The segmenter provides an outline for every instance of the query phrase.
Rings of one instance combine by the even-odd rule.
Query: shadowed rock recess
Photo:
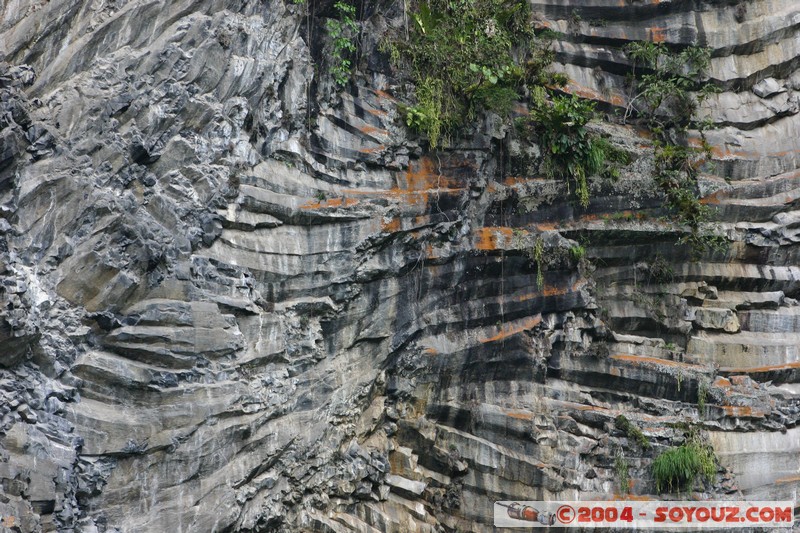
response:
[[[634,39],[711,47],[711,79],[720,89],[700,110],[716,127],[707,133],[715,159],[699,179],[704,202],[715,208],[714,227],[726,245],[695,258],[678,240],[685,230],[666,221],[652,173],[652,148],[644,133],[610,120],[593,125],[635,156],[617,181],[591,180],[591,204],[581,209],[564,182],[512,171],[510,132],[491,117],[481,119],[446,149],[434,152],[406,130],[396,106],[409,92],[377,45],[387,28],[403,28],[403,2],[363,2],[358,6],[360,54],[351,83],[339,92],[331,82],[324,18],[336,15],[332,3],[230,0],[9,0],[0,9],[0,504],[0,516],[15,516],[17,531],[134,532],[274,531],[395,532],[491,531],[493,500],[588,499],[624,493],[658,498],[650,466],[657,453],[682,442],[686,423],[698,426],[720,459],[715,482],[696,480],[694,498],[794,499],[800,483],[800,160],[800,4],[795,0],[530,0],[536,23],[557,31],[555,69],[569,75],[568,91],[595,100],[609,117],[625,106],[628,63],[620,47]],[[645,434],[648,450],[614,425],[620,413]],[[614,461],[624,456],[630,480],[620,480]],[[536,242],[544,244],[543,261],[530,259]]]

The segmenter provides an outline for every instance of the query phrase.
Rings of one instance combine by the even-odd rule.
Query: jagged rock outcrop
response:
[[[798,29],[800,8],[793,0],[632,2],[597,0],[531,1],[539,23],[559,31],[556,68],[570,76],[569,91],[598,100],[609,115],[626,104],[624,42],[641,38],[712,47],[711,79],[722,89],[701,110],[718,128],[707,132],[716,163],[700,179],[705,203],[716,207],[716,226],[726,245],[696,258],[678,240],[685,231],[668,222],[652,177],[651,147],[638,130],[612,122],[596,125],[635,157],[617,182],[592,181],[592,201],[585,210],[572,201],[565,184],[533,175],[509,176],[505,131],[489,116],[446,151],[425,151],[397,117],[397,100],[405,96],[401,81],[375,50],[381,32],[402,20],[402,5],[363,6],[363,56],[352,84],[338,93],[325,71],[324,4],[242,0],[89,2],[61,1],[10,2],[0,18],[0,334],[0,516],[14,516],[19,531],[489,531],[493,500],[602,497],[620,491],[614,464],[619,452],[628,459],[633,494],[655,495],[649,464],[655,454],[682,439],[681,423],[697,422],[706,430],[721,462],[716,483],[702,486],[705,496],[792,499],[800,483],[798,249]],[[653,449],[643,450],[614,424],[621,413],[643,430]],[[532,258],[530,250],[540,238],[548,251],[543,261]]]

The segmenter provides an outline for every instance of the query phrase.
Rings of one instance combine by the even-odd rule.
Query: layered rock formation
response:
[[[719,127],[707,133],[716,157],[700,184],[727,244],[696,259],[678,241],[685,230],[667,222],[652,178],[649,142],[630,126],[596,125],[636,158],[616,183],[593,181],[590,207],[579,208],[562,184],[533,174],[511,175],[505,130],[490,116],[447,150],[427,152],[396,118],[402,83],[375,48],[385,28],[403,24],[401,4],[361,7],[363,55],[352,84],[338,93],[327,76],[322,18],[332,14],[329,5],[217,0],[82,2],[62,1],[9,3],[0,22],[0,235],[0,393],[0,516],[15,516],[19,531],[489,531],[493,501],[501,499],[586,499],[620,492],[615,458],[625,456],[636,495],[656,494],[648,466],[657,452],[679,442],[689,421],[706,431],[720,460],[719,476],[697,496],[793,499],[800,482],[798,247],[798,31],[800,8],[791,0],[692,2],[575,0],[531,3],[540,23],[560,31],[556,66],[571,77],[570,91],[598,100],[609,114],[625,104],[623,43],[638,38],[712,47],[712,79],[723,89],[702,112]],[[653,449],[643,450],[613,424],[620,413],[643,430]],[[546,260],[533,261],[530,251],[540,241]]]

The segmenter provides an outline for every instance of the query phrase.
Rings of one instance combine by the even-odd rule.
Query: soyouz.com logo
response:
[[[499,527],[607,528],[688,529],[775,527],[791,528],[794,521],[794,502],[790,501],[607,501],[563,501],[559,502],[523,501],[500,501],[494,503],[494,526]]]

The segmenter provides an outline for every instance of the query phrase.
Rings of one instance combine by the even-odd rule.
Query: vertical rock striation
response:
[[[798,30],[800,9],[793,0],[689,1],[531,0],[539,23],[559,31],[556,66],[570,77],[569,91],[598,101],[609,115],[625,106],[627,61],[619,48],[631,39],[701,44],[712,48],[711,78],[722,90],[701,111],[718,128],[707,132],[716,163],[700,178],[704,202],[716,208],[715,227],[727,244],[696,259],[678,240],[684,230],[662,220],[648,141],[633,128],[605,122],[596,126],[635,157],[617,182],[592,181],[592,203],[584,210],[571,200],[565,184],[533,175],[510,176],[507,134],[490,116],[447,150],[428,152],[406,133],[396,111],[404,89],[374,48],[384,28],[402,23],[402,5],[362,6],[364,56],[352,83],[337,95],[327,75],[322,23],[331,6],[268,1],[56,1],[7,2],[0,19],[0,465],[0,516],[15,516],[20,531],[490,531],[495,499],[587,499],[622,492],[655,494],[648,466],[655,454],[682,439],[681,423],[696,422],[707,432],[721,462],[716,482],[702,487],[704,496],[792,499],[800,484],[798,246]],[[614,424],[621,413],[644,432],[653,449],[644,450]],[[621,488],[613,464],[620,453],[629,462],[631,486]],[[543,261],[530,254],[538,241],[548,250]]]

